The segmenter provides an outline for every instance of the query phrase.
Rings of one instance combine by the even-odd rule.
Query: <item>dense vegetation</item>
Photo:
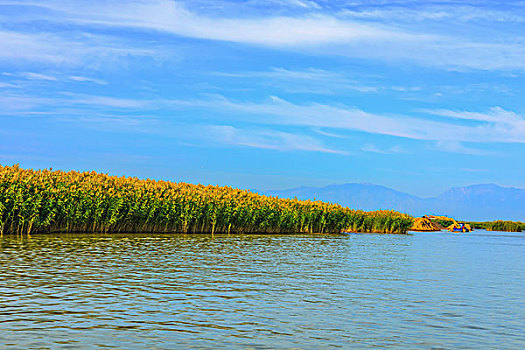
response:
[[[226,187],[197,185],[123,177],[114,177],[94,172],[69,172],[46,170],[28,170],[15,166],[0,166],[0,233],[90,232],[158,232],[203,233],[339,233],[343,231],[366,232],[405,233],[414,220],[411,216],[392,211],[367,212],[348,209],[339,205],[316,201],[304,201],[263,196],[247,191]]]
[[[491,231],[497,231],[520,232],[525,230],[525,223],[521,222],[506,221],[498,220],[499,221],[485,222],[471,222],[470,224],[473,228],[478,229],[485,229]]]

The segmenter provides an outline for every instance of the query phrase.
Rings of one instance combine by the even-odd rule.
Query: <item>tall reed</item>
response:
[[[197,185],[128,177],[116,177],[94,172],[59,171],[22,169],[18,166],[0,166],[0,233],[96,232],[223,233],[339,233],[343,231],[397,233],[405,233],[414,220],[411,216],[393,211],[383,211],[367,212],[346,208],[339,205],[317,201],[306,201],[263,196],[244,190],[227,187]]]
[[[525,223],[523,222],[496,220],[498,221],[486,222],[470,222],[471,226],[476,229],[485,229],[491,231],[499,231],[516,232],[520,232],[525,230]]]

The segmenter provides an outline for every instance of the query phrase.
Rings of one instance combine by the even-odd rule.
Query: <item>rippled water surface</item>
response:
[[[6,236],[0,239],[0,348],[5,349],[172,349],[176,348],[281,349],[391,348],[414,349],[525,349],[525,234],[476,231],[470,234],[436,233],[418,233],[411,235],[278,235],[274,236],[126,235],[35,235],[30,238]]]

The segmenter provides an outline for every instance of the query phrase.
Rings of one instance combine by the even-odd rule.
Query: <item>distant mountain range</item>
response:
[[[383,186],[365,183],[349,183],[322,187],[301,187],[285,190],[275,190],[259,193],[283,198],[314,199],[336,203],[352,208],[365,210],[392,209],[416,216],[421,216],[426,214],[447,215],[461,220],[478,221],[506,220],[525,221],[525,189],[511,188],[502,187],[494,184],[484,184],[452,188],[436,197],[428,198],[422,198],[388,188]]]

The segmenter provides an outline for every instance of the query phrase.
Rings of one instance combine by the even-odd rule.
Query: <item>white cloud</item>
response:
[[[153,49],[137,47],[122,42],[117,38],[100,35],[96,35],[85,33],[81,35],[71,36],[61,34],[39,33],[22,33],[0,30],[0,61],[4,60],[13,61],[20,64],[20,61],[49,63],[54,65],[58,64],[92,66],[99,66],[102,61],[107,65],[107,63],[129,55],[140,56],[149,56],[154,57],[159,54]]]
[[[216,141],[227,144],[237,146],[284,151],[303,151],[329,153],[345,155],[348,153],[342,151],[328,148],[315,138],[306,135],[290,133],[272,130],[257,130],[242,128],[242,129],[227,125],[214,125],[207,127],[208,131],[207,135],[213,137]]]
[[[30,72],[21,73],[23,74],[21,75],[28,79],[33,80],[39,80],[52,81],[56,81],[58,80],[56,77],[48,75],[38,73]]]
[[[401,92],[414,92],[421,91],[422,89],[422,87],[418,86],[412,86],[408,87],[400,86],[393,86],[390,88],[394,91]]]
[[[93,83],[101,85],[107,85],[107,82],[98,79],[81,76],[64,76],[61,74],[52,75],[50,74],[45,74],[34,72],[24,72],[17,74],[11,74],[12,77],[17,75],[29,80],[38,80],[54,82],[59,81],[67,81],[86,82]]]
[[[49,1],[43,6],[55,11],[55,15],[40,15],[45,20],[96,26],[124,27],[150,31],[154,30],[193,38],[224,41],[306,52],[313,54],[355,57],[393,62],[413,62],[423,65],[450,69],[525,70],[525,37],[517,33],[490,32],[475,39],[479,30],[475,27],[462,31],[460,36],[453,30],[442,30],[435,35],[417,26],[401,25],[389,19],[380,24],[374,20],[346,18],[317,11],[297,17],[289,16],[244,17],[240,18],[206,16],[190,11],[178,2],[166,0],[152,0],[114,3],[104,2],[73,3],[61,1]],[[64,55],[56,52],[43,42],[26,38],[16,40],[7,38],[9,52],[19,52],[14,56],[29,57],[33,59],[66,60]],[[410,18],[417,17],[418,13],[414,13]],[[311,2],[299,1],[306,5]]]
[[[368,19],[379,19],[391,21],[439,21],[448,20],[464,22],[477,21],[504,22],[504,23],[513,22],[521,23],[525,21],[525,16],[519,11],[505,10],[468,5],[447,3],[439,5],[427,5],[420,3],[418,7],[393,6],[379,7],[373,7],[361,10],[348,9],[341,11],[341,15],[353,18]],[[520,9],[519,5],[515,3],[517,6],[516,10]]]
[[[106,108],[112,110],[139,113],[156,110],[175,111],[186,108],[197,108],[214,112],[210,118],[218,111],[228,114],[227,119],[261,125],[282,125],[300,127],[327,132],[351,130],[374,134],[437,142],[440,147],[459,151],[461,143],[525,143],[525,116],[497,107],[492,108],[486,113],[467,111],[435,110],[427,110],[426,114],[442,117],[437,120],[423,117],[369,113],[359,109],[341,105],[332,105],[316,103],[306,104],[296,104],[275,96],[270,97],[270,101],[257,103],[232,101],[221,96],[195,100],[181,100],[159,99],[147,100],[102,96],[71,94],[60,98],[45,98],[28,96],[6,95],[0,97],[0,103],[3,107],[3,114],[14,112],[48,112],[50,108],[79,108],[83,109]],[[301,140],[283,133],[272,135],[291,146]],[[239,135],[239,140],[248,145],[250,141]],[[265,141],[271,140],[270,135],[266,135]],[[251,135],[265,136],[252,132]],[[320,144],[315,148],[323,148]],[[303,140],[309,141],[307,136]]]
[[[18,88],[18,85],[17,85],[10,83],[0,82],[0,88]]]
[[[525,69],[525,40],[516,36],[507,42],[503,39],[497,42],[471,41],[467,38],[444,35],[430,35],[420,31],[403,30],[393,25],[380,25],[375,23],[345,20],[332,16],[314,14],[309,16],[295,17],[233,18],[215,18],[205,17],[191,12],[175,2],[160,0],[117,9],[107,9],[106,13],[111,15],[104,19],[85,18],[84,20],[113,25],[119,25],[154,29],[196,38],[228,41],[290,49],[297,49],[319,54],[327,54],[388,60],[410,60],[423,65],[442,66],[458,69],[463,68],[492,69]],[[97,9],[96,15],[101,12]]]
[[[317,10],[321,8],[321,7],[317,2],[309,0],[248,0],[247,3],[250,7],[268,6],[277,7],[283,7],[287,8],[287,7],[295,9],[297,8],[304,9],[313,9]]]
[[[310,68],[303,70],[293,70],[282,68],[274,68],[267,71],[222,72],[214,72],[215,75],[234,78],[244,78],[248,79],[259,78],[270,81],[272,86],[276,86],[286,91],[291,92],[334,94],[336,92],[346,91],[351,90],[366,93],[373,93],[377,92],[382,88],[375,86],[360,84],[354,80],[350,79],[343,74],[337,72],[314,68]]]
[[[484,122],[490,122],[508,124],[512,127],[515,128],[523,127],[525,123],[525,118],[512,111],[508,111],[500,107],[493,107],[487,113],[483,113],[466,111],[458,111],[438,109],[436,110],[422,110],[431,114],[448,117],[456,119],[469,120]]]
[[[0,96],[0,104],[1,108],[0,113],[6,114],[10,114],[14,112],[18,113],[20,111],[25,113],[32,112],[41,112],[36,110],[48,105],[56,105],[56,99],[51,99],[42,97],[34,96],[17,95],[9,94],[4,94]]]
[[[248,78],[261,77],[265,78],[288,79],[311,80],[338,80],[343,78],[342,75],[335,72],[314,68],[310,68],[303,70],[291,70],[283,68],[273,68],[268,71],[260,71],[228,72],[214,72],[215,75],[230,77]]]
[[[481,156],[494,155],[490,152],[476,149],[471,147],[465,146],[462,142],[455,140],[444,140],[442,141],[438,141],[434,143],[434,146],[430,149],[441,151],[453,153],[459,153],[472,155]]]
[[[73,99],[64,99],[64,102],[69,104],[76,105],[78,104],[83,105],[97,106],[126,109],[145,109],[149,106],[151,106],[154,101],[142,100],[127,98],[121,98],[102,96],[80,95],[72,95]]]
[[[325,131],[318,127],[313,127],[312,130],[313,131],[321,135],[333,138],[340,138],[338,139],[347,138],[343,135]]]
[[[155,101],[147,100],[142,100],[102,96],[98,96],[78,94],[68,94],[63,97],[48,98],[44,97],[23,95],[10,94],[8,95],[0,96],[0,104],[2,107],[1,113],[8,114],[14,111],[30,113],[41,113],[42,109],[55,108],[70,108],[81,107],[85,108],[87,106],[96,108],[103,107],[128,110],[142,110],[150,108],[155,105]]]
[[[383,154],[390,154],[399,153],[403,152],[403,150],[399,145],[395,145],[391,147],[385,148],[381,148],[371,143],[367,143],[360,149],[367,152]]]
[[[319,4],[314,1],[306,0],[289,0],[288,2],[293,5],[295,5],[299,7],[316,9],[320,9],[321,7]]]
[[[33,61],[41,61],[57,63],[67,61],[70,59],[67,55],[61,54],[61,50],[60,47],[63,46],[63,40],[59,37],[47,34],[27,34],[4,31],[0,31],[0,59],[21,59]],[[57,46],[52,46],[54,42]]]
[[[400,38],[411,38],[411,34],[378,28],[356,22],[342,21],[330,16],[318,15],[297,18],[293,17],[235,18],[214,18],[202,16],[189,11],[176,2],[163,0],[137,3],[132,6],[106,7],[104,11],[88,7],[80,13],[75,13],[71,19],[79,22],[103,24],[113,26],[125,26],[159,30],[179,35],[197,38],[282,47],[291,45],[299,47],[331,43],[345,43],[358,39],[385,38],[391,38],[396,36]]]
[[[81,76],[69,76],[68,79],[79,82],[88,82],[97,84],[102,85],[107,85],[107,82],[99,79],[92,78]]]
[[[483,143],[492,142],[515,143],[525,143],[525,128],[524,117],[515,113],[499,108],[494,108],[488,113],[456,112],[448,111],[452,113],[464,113],[465,117],[472,116],[483,122],[479,125],[468,125],[451,121],[447,118],[438,121],[401,115],[385,115],[370,113],[354,108],[321,104],[298,105],[273,96],[270,103],[235,102],[224,98],[216,98],[212,100],[170,101],[171,104],[186,107],[207,107],[216,110],[229,110],[234,111],[241,115],[257,115],[258,118],[250,118],[251,122],[262,124],[288,125],[345,130],[354,130],[368,133],[422,140],[446,142],[464,142]],[[441,115],[447,111],[440,110]]]

